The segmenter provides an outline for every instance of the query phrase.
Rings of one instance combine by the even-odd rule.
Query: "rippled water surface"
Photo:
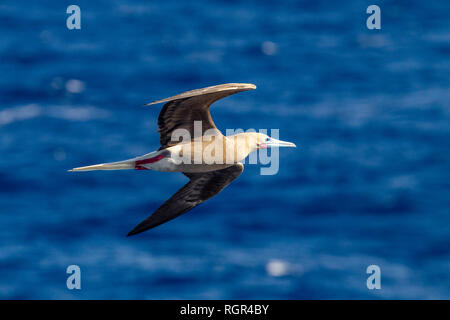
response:
[[[369,31],[365,26],[367,1],[153,1],[75,1],[81,7],[82,30],[66,29],[66,3],[44,0],[25,3],[12,1],[0,2],[0,246],[0,298],[41,299],[170,299],[309,299],[450,298],[450,19],[450,1],[377,1],[382,11],[382,30]],[[76,174],[65,171],[71,167],[130,158],[158,149],[157,117],[161,106],[142,107],[144,103],[191,89],[228,82],[254,82],[259,88],[221,100],[211,110],[218,128],[280,128],[280,139],[297,143],[298,149],[280,149],[280,170],[276,176],[260,176],[260,165],[248,165],[242,175],[220,195],[175,220],[136,237],[126,238],[125,234],[158,207],[187,181],[181,174],[144,171],[93,172]],[[72,264],[81,266],[82,290],[66,289],[66,267]],[[381,267],[382,290],[368,290],[366,268],[373,263]]]

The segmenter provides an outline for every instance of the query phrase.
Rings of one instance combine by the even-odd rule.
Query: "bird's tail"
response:
[[[67,171],[82,171],[105,170],[116,170],[137,169],[139,170],[144,169],[149,169],[146,167],[142,165],[144,165],[155,162],[165,157],[165,153],[161,151],[156,151],[139,157],[122,161],[116,162],[106,163],[87,166],[74,168]]]
[[[117,170],[134,169],[135,167],[135,161],[128,160],[126,161],[117,162],[111,163],[106,163],[87,166],[74,168],[67,171],[83,171],[104,170]]]

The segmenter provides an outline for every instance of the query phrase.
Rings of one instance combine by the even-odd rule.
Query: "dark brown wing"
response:
[[[135,227],[127,236],[134,235],[155,227],[170,220],[175,218],[202,203],[217,194],[227,186],[243,172],[244,165],[238,163],[227,168],[219,170],[203,173],[184,173],[191,180],[169,199],[148,218]]]
[[[196,137],[194,133],[194,121],[202,121],[202,129],[201,136],[207,129],[217,129],[211,117],[209,110],[210,105],[216,101],[227,96],[243,91],[255,89],[257,87],[252,84],[230,83],[185,92],[181,94],[147,104],[150,105],[162,102],[167,102],[162,109],[159,115],[158,122],[160,136],[161,150],[176,144],[179,141],[172,141],[172,134],[174,130],[181,128],[188,130],[192,139]]]

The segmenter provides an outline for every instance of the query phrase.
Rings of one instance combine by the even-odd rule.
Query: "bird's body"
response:
[[[175,218],[217,194],[242,173],[244,167],[241,162],[252,152],[262,148],[274,146],[296,146],[291,143],[273,139],[264,134],[254,132],[240,133],[226,137],[216,128],[209,112],[209,108],[212,103],[222,98],[235,93],[257,88],[251,84],[229,83],[190,91],[168,98],[150,103],[149,105],[167,101],[160,113],[158,120],[161,146],[159,150],[131,159],[123,161],[76,168],[69,171],[116,170],[128,169],[166,171],[167,172],[182,172],[191,180],[187,184],[161,206],[157,211],[131,231],[128,235],[139,233]]]

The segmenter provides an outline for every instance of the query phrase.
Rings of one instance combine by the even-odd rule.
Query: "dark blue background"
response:
[[[224,1],[12,1],[0,2],[0,298],[65,298],[218,299],[450,298],[450,147],[450,1],[429,1]],[[171,222],[136,237],[126,238],[125,234],[186,182],[182,174],[136,171],[69,173],[65,170],[80,165],[122,160],[152,151],[160,146],[156,120],[161,106],[143,107],[144,103],[183,91],[228,82],[254,82],[259,89],[227,98],[213,106],[212,112],[218,128],[280,128],[280,139],[296,142],[298,149],[280,149],[280,172],[273,176],[260,176],[258,165],[248,165],[243,175],[218,196]],[[82,291],[66,289],[66,267],[72,263],[82,267]],[[366,267],[372,264],[381,266],[383,289],[371,291],[366,288]],[[382,30],[367,30],[365,9],[373,3],[381,6]],[[66,29],[66,7],[72,3],[81,6],[82,30]],[[272,265],[280,265],[286,270],[279,276],[270,271]]]

